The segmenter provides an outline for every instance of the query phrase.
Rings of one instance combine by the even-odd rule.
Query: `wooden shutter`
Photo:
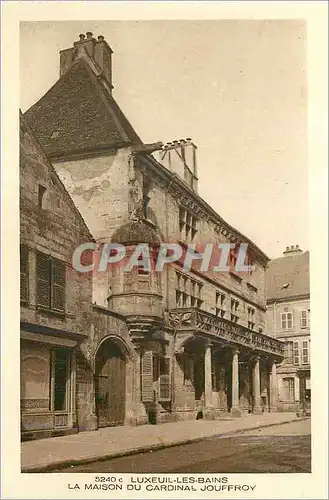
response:
[[[306,328],[308,325],[308,319],[307,315],[308,311],[306,310],[302,310],[301,313],[301,328]]]
[[[299,342],[297,341],[295,342],[293,342],[293,362],[295,365],[299,365]]]
[[[29,271],[28,273],[29,267],[29,263],[28,261],[29,255],[27,247],[22,246],[20,249],[20,301],[23,302],[28,302],[28,287]]]
[[[159,400],[162,401],[169,401],[171,400],[171,396],[170,365],[170,358],[168,357],[161,357],[160,360],[160,366],[159,389]]]
[[[52,300],[52,309],[59,311],[64,311],[65,307],[65,265],[63,262],[56,260],[52,260],[51,266],[52,270],[52,294],[51,292]]]
[[[154,400],[153,387],[153,355],[152,351],[146,351],[142,354],[141,361],[141,396],[142,402],[151,402]]]
[[[50,303],[51,295],[51,285],[50,262],[50,258],[46,255],[38,252],[36,260],[36,268],[37,290],[37,306],[46,308],[50,308],[51,302]]]

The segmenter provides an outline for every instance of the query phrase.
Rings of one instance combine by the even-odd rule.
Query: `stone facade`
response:
[[[152,266],[148,273],[136,266],[128,273],[123,271],[123,264],[108,266],[106,272],[92,272],[92,304],[88,337],[81,344],[77,358],[77,426],[80,430],[107,425],[155,423],[182,419],[219,418],[230,413],[235,417],[248,412],[276,411],[276,363],[283,359],[283,347],[281,342],[268,336],[265,327],[265,274],[268,258],[255,244],[224,221],[197,193],[196,147],[190,139],[169,144],[143,144],[113,99],[109,68],[95,76],[93,53],[97,43],[89,34],[79,42],[80,51],[76,57],[65,57],[65,68],[59,81],[41,100],[26,113],[26,117],[49,156],[57,173],[88,226],[100,249],[109,241],[125,246],[126,262],[139,244],[149,243],[154,260],[162,242],[179,242],[183,249],[192,242],[200,252],[206,243],[248,244],[248,260],[255,267],[252,272],[236,273],[232,267],[236,256],[232,254],[230,272],[200,271],[200,261],[195,260],[189,271],[184,271],[181,261],[166,266],[159,272]],[[69,117],[78,112],[75,93],[80,84],[89,89],[85,79],[90,79],[94,91],[83,96],[85,115],[80,116],[81,124],[96,119],[94,145],[88,142],[88,151],[80,145],[81,136],[77,129],[77,143],[67,139],[72,130],[68,121],[60,121],[62,102]],[[109,115],[104,117],[104,130],[98,135],[100,108],[95,98],[103,99],[105,94]],[[44,131],[57,129],[56,143],[50,142]],[[96,250],[93,257],[95,263],[100,255]],[[86,51],[80,50],[86,41]]]
[[[297,247],[287,247],[284,257],[271,261],[268,272],[267,329],[269,334],[285,343],[284,359],[278,368],[278,410],[283,411],[303,411],[310,406],[311,399],[310,358],[310,306],[309,283],[309,257],[308,252],[303,252]]]
[[[86,399],[79,381],[85,377],[86,369],[79,361],[83,354],[80,348],[81,343],[89,337],[92,326],[92,281],[76,271],[72,266],[72,253],[77,245],[91,240],[91,235],[84,222],[52,166],[24,120],[21,116],[20,143],[20,232],[21,254],[21,379],[22,436],[26,438],[38,436],[59,434],[77,429],[77,414],[76,399],[79,408],[79,400],[84,399],[84,411],[90,414],[91,406],[87,403],[91,400],[90,389]],[[62,270],[61,280],[55,275]],[[53,275],[48,281],[50,271]]]

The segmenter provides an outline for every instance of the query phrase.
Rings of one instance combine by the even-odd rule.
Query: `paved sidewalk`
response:
[[[236,419],[214,420],[198,420],[152,425],[146,425],[135,427],[109,427],[90,432],[83,432],[72,435],[25,442],[21,446],[21,462],[22,472],[40,472],[75,464],[80,464],[151,450],[183,444],[213,436],[231,435],[246,430],[281,424],[303,419],[296,417],[296,413],[268,413],[260,415],[249,415]]]

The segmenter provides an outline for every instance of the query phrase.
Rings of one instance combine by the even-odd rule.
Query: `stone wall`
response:
[[[29,248],[29,299],[21,311],[21,317],[23,321],[33,322],[58,329],[74,331],[80,333],[89,334],[91,323],[91,311],[92,287],[91,276],[79,273],[72,268],[72,256],[74,251],[80,244],[91,240],[91,236],[82,219],[51,165],[29,131],[25,130],[21,135],[20,182],[20,231],[21,243]],[[66,263],[66,309],[64,317],[50,315],[45,311],[36,310],[36,254],[38,250]],[[39,206],[38,191],[40,185],[46,189],[43,200],[42,207]]]

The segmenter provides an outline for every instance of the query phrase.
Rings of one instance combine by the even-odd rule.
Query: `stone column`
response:
[[[259,356],[257,356],[254,363],[252,372],[253,378],[252,384],[253,392],[253,413],[257,414],[261,414],[262,412],[261,404],[260,383],[260,373]]]
[[[269,401],[270,407],[270,412],[277,412],[277,386],[276,365],[276,361],[273,361],[271,369],[271,374],[270,395],[270,403]]]
[[[205,372],[205,408],[211,408],[213,407],[212,400],[212,358],[211,345],[209,344],[205,346],[204,366]]]
[[[238,349],[233,351],[232,364],[232,403],[231,412],[232,416],[236,416],[237,417],[241,416],[241,413],[239,405],[239,359],[238,357],[239,353]]]

